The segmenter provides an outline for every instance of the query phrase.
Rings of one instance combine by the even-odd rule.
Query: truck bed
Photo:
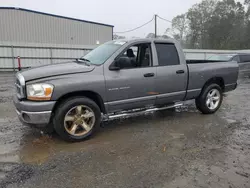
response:
[[[210,78],[220,78],[222,84],[225,86],[224,91],[225,92],[235,89],[236,85],[237,85],[238,73],[239,67],[237,62],[229,62],[204,60],[187,60],[187,66],[188,70],[189,70],[187,91],[186,100],[196,98],[200,93],[203,87]]]
[[[205,63],[216,63],[221,62],[225,62],[227,61],[222,61],[208,60],[186,60],[186,63],[189,64]]]

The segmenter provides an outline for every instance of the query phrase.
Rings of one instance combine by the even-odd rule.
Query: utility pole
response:
[[[157,38],[157,14],[155,14],[155,38]]]

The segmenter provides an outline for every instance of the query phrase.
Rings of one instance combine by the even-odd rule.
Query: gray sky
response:
[[[0,0],[0,6],[7,6],[24,8],[49,13],[55,14],[87,20],[110,24],[115,26],[114,31],[125,31],[136,27],[152,19],[153,15],[156,14],[166,19],[171,20],[175,16],[179,14],[184,13],[194,4],[201,1],[201,0],[131,0],[81,0],[12,0]],[[128,37],[135,36],[140,37],[144,37],[150,32],[154,32],[154,25],[152,22],[151,24],[133,32],[125,34],[120,34]],[[166,28],[170,27],[170,23],[159,20],[158,23],[159,34],[163,34]]]

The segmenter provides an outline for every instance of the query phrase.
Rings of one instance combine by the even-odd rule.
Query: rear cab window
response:
[[[248,55],[249,54],[245,55],[240,55],[240,61],[241,63],[245,63],[249,62],[250,64],[250,54]]]
[[[240,61],[240,59],[238,55],[234,56],[232,59],[232,61],[235,61],[239,63]]]
[[[156,51],[157,51],[158,61],[158,66],[167,66],[180,65],[180,62],[178,53],[176,48],[174,44],[170,43],[155,43]]]

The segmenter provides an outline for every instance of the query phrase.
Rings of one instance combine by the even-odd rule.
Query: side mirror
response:
[[[111,65],[109,69],[113,71],[117,71],[120,70],[120,65],[119,58],[117,61],[116,59],[112,65]]]

